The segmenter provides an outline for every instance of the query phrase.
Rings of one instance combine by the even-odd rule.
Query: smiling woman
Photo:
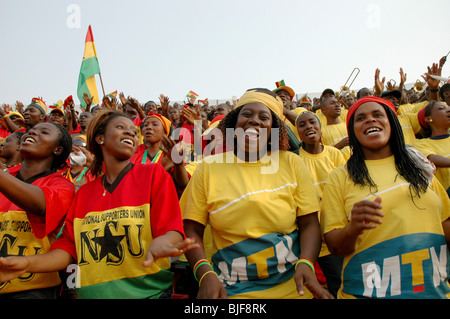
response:
[[[180,201],[182,209],[186,234],[200,243],[203,241],[206,225],[210,224],[213,241],[212,256],[207,255],[203,247],[185,254],[199,283],[198,298],[323,298],[332,296],[320,286],[314,274],[314,265],[320,249],[320,234],[317,213],[319,207],[310,176],[303,161],[294,153],[287,151],[289,143],[285,127],[280,117],[284,114],[282,100],[274,93],[266,89],[250,89],[240,98],[236,108],[218,124],[223,133],[226,152],[205,158],[198,166]],[[278,170],[265,174],[261,172],[274,161],[279,162]],[[236,133],[230,141],[225,136],[229,129]]]
[[[323,190],[329,175],[335,168],[345,165],[346,161],[342,152],[336,148],[331,146],[322,144],[321,138],[322,134],[321,125],[320,121],[316,114],[309,111],[306,111],[298,116],[296,122],[297,130],[302,141],[299,153],[300,158],[304,161],[312,178],[313,182],[319,202],[322,201]],[[323,241],[318,260],[319,265],[325,277],[327,287],[331,294],[336,298],[341,282],[342,257],[331,255],[325,243]]]
[[[220,123],[218,127],[222,132],[223,140],[226,149],[233,149],[236,155],[242,159],[248,161],[251,154],[255,160],[269,152],[278,150],[285,151],[289,150],[289,141],[286,128],[281,120],[283,109],[281,99],[274,93],[266,89],[250,89],[241,98],[236,108],[228,114]],[[231,145],[227,137],[227,129],[233,128],[235,135]],[[278,136],[273,136],[272,129]],[[245,151],[242,155],[238,150]],[[274,143],[271,142],[274,138]]]
[[[16,257],[0,258],[0,283],[19,276],[26,272],[46,272],[64,269],[75,259],[78,263],[79,285],[77,291],[78,298],[158,298],[168,289],[172,287],[173,280],[168,257],[181,255],[184,251],[199,247],[189,239],[185,239],[178,200],[172,180],[160,164],[134,164],[129,161],[135,151],[138,141],[134,123],[123,113],[105,110],[94,116],[87,127],[87,139],[88,149],[96,156],[91,168],[97,179],[80,187],[69,209],[62,235],[52,246],[50,252],[27,259]],[[86,251],[85,247],[96,247]]]
[[[426,138],[417,139],[414,147],[436,165],[436,176],[449,195],[450,197],[450,136],[449,132],[450,124],[450,106],[443,102],[431,101],[426,107],[419,111],[418,116],[419,122],[425,132]]]
[[[73,184],[68,181],[60,174],[55,171],[64,164],[71,150],[72,144],[70,136],[66,130],[59,125],[51,123],[40,123],[29,129],[28,133],[23,135],[19,150],[23,160],[19,171],[8,173],[0,169],[0,224],[9,227],[3,227],[0,231],[0,242],[12,242],[12,245],[4,245],[0,252],[0,257],[19,255],[26,256],[48,252],[51,244],[55,241],[56,235],[63,222],[75,191]],[[60,282],[58,272],[54,271],[47,274],[32,274],[9,281],[0,280],[0,295],[9,298],[57,298],[57,286]]]
[[[437,276],[433,276],[436,263],[433,254],[449,256],[446,243],[450,240],[450,205],[448,195],[434,176],[430,181],[424,175],[421,168],[409,154],[406,148],[402,131],[393,103],[376,97],[366,97],[359,100],[348,110],[347,125],[352,155],[346,165],[335,169],[330,175],[324,188],[322,206],[322,231],[328,247],[333,254],[344,256],[342,279],[342,284],[338,293],[338,298],[372,297],[377,298],[448,298],[450,290],[447,284],[450,272],[446,271]],[[438,266],[448,270],[448,257],[439,259],[445,264]],[[386,278],[387,266],[393,281],[388,285]],[[420,262],[420,269],[415,267]]]

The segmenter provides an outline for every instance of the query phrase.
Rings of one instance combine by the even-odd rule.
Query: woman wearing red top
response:
[[[24,134],[23,132],[14,132],[8,136],[2,144],[2,148],[0,152],[0,158],[2,159],[2,163],[0,163],[0,168],[11,173],[14,173],[18,171],[22,162],[22,157],[20,153],[20,149],[21,139]]]
[[[165,117],[157,113],[150,112],[148,116],[145,119],[142,128],[142,135],[143,133],[145,143],[138,146],[135,153],[130,161],[134,163],[161,163],[163,153],[162,149],[163,143],[163,136],[169,136],[171,132],[171,122]]]
[[[185,238],[181,217],[181,212],[173,183],[165,170],[159,165],[134,164],[129,160],[135,152],[138,141],[135,125],[124,113],[110,110],[106,110],[98,113],[91,121],[87,130],[87,139],[88,149],[95,156],[91,168],[92,174],[98,178],[80,187],[74,198],[66,218],[63,234],[53,245],[50,252],[42,255],[24,258],[0,258],[0,281],[5,281],[28,272],[45,272],[65,269],[75,259],[78,265],[77,278],[77,293],[79,298],[158,298],[173,284],[173,277],[167,257],[182,255],[185,251],[198,247],[192,240]]]
[[[31,128],[22,138],[20,151],[23,161],[18,171],[9,173],[0,169],[0,256],[33,256],[48,252],[63,222],[75,191],[73,184],[66,180],[61,174],[57,173],[57,169],[64,164],[71,150],[72,144],[70,136],[66,130],[59,125],[51,123],[40,123]],[[58,273],[54,271],[43,274],[38,274],[31,271],[12,280],[0,280],[0,296],[8,298],[55,298],[60,281]]]
[[[145,119],[142,128],[142,135],[143,133],[145,143],[138,146],[134,155],[130,160],[133,163],[140,163],[144,164],[149,163],[159,163],[170,173],[173,178],[179,197],[189,181],[190,177],[185,168],[183,161],[179,160],[172,161],[172,150],[175,146],[175,142],[169,137],[171,132],[172,124],[167,118],[157,113],[150,112],[148,116]]]

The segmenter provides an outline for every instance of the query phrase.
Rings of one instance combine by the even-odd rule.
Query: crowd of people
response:
[[[218,105],[199,104],[193,96],[186,104],[170,103],[168,96],[160,95],[158,104],[150,100],[143,104],[124,94],[104,96],[101,105],[94,105],[87,92],[83,98],[87,106],[79,114],[71,97],[49,106],[42,97],[34,98],[26,107],[20,103],[1,106],[0,197],[0,298],[206,298],[299,299],[366,298],[448,298],[450,294],[449,242],[450,238],[450,84],[439,82],[445,57],[428,68],[423,78],[425,87],[405,88],[406,75],[401,68],[399,86],[380,78],[380,70],[375,70],[374,84],[356,91],[324,89],[319,99],[311,99],[306,95],[296,101],[294,90],[283,83],[274,89],[250,88],[238,99]]]

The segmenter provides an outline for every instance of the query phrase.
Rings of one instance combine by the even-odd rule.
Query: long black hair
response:
[[[381,104],[386,112],[391,128],[391,134],[389,142],[395,159],[395,164],[398,174],[410,183],[410,192],[412,197],[416,196],[420,197],[420,193],[424,193],[428,186],[428,181],[421,169],[412,158],[407,151],[404,139],[402,128],[396,115],[392,109],[385,105]],[[357,139],[353,129],[354,125],[354,115],[349,119],[349,143],[353,153],[347,162],[346,167],[350,177],[354,183],[362,186],[369,186],[371,193],[377,191],[377,186],[373,181],[368,171],[361,145]]]
[[[52,169],[56,169],[60,168],[65,165],[66,161],[69,156],[71,151],[72,151],[72,138],[70,134],[64,127],[59,124],[58,124],[51,122],[47,122],[57,127],[60,133],[59,146],[61,146],[63,149],[61,153],[55,157],[52,163]]]

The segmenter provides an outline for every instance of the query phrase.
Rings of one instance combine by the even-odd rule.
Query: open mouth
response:
[[[371,127],[367,129],[364,133],[366,135],[371,135],[376,134],[382,131],[380,128],[376,127]]]
[[[251,140],[257,140],[259,136],[259,132],[254,128],[248,128],[245,132],[246,137],[247,137]]]
[[[26,137],[23,141],[23,143],[36,143],[36,139],[34,137],[30,136]]]
[[[121,140],[120,143],[129,145],[133,147],[134,146],[134,142],[133,140],[128,138],[125,138]]]
[[[311,136],[315,135],[317,133],[313,130],[309,130],[311,131],[307,131],[305,135],[308,137]]]

